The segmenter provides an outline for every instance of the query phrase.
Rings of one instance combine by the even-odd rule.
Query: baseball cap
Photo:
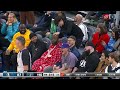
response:
[[[90,41],[88,41],[85,46],[90,46],[94,48],[95,48],[94,44]]]
[[[65,43],[62,43],[61,49],[62,48],[69,48],[69,44]]]

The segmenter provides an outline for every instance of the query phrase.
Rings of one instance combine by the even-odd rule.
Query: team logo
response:
[[[80,63],[80,67],[85,67],[86,63],[86,61],[85,60],[81,60]]]

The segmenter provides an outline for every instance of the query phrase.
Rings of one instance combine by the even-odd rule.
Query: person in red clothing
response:
[[[40,72],[44,72],[45,69],[51,66],[53,66],[58,62],[61,60],[62,52],[61,48],[60,48],[62,44],[63,43],[58,42],[59,40],[58,41],[58,36],[54,35],[56,36],[53,36],[52,43],[47,51],[37,60],[33,63],[32,67],[32,71]]]
[[[108,43],[110,39],[109,35],[108,35],[106,26],[102,23],[99,23],[97,26],[97,30],[96,28],[97,32],[94,34],[93,35],[92,41],[95,46],[97,52],[101,54],[102,52],[105,48],[105,47]]]

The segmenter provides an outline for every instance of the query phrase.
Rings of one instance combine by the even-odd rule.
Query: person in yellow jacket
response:
[[[12,41],[6,51],[3,57],[4,59],[5,69],[4,67],[5,71],[9,71],[11,66],[11,62],[13,66],[13,70],[15,70],[16,72],[17,64],[16,65],[17,62],[17,54],[19,51],[20,50],[16,47],[16,43],[14,42],[16,42],[16,38],[20,36],[24,37],[25,39],[25,47],[27,47],[31,41],[29,37],[29,36],[31,32],[29,29],[28,30],[24,24],[21,24],[19,27],[19,29],[20,31],[16,33],[13,37]]]

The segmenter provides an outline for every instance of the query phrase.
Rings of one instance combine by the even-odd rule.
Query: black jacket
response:
[[[32,56],[32,61],[31,59],[32,63],[36,60],[40,58],[43,53],[47,50],[46,45],[45,43],[39,40],[38,39],[36,43],[31,42],[29,46],[28,45],[28,49]]]
[[[69,37],[70,36],[72,35],[76,37],[76,39],[78,39],[82,40],[84,35],[81,29],[71,21],[66,20],[64,25],[65,26],[61,27],[61,29],[59,37],[61,38],[65,36]]]

